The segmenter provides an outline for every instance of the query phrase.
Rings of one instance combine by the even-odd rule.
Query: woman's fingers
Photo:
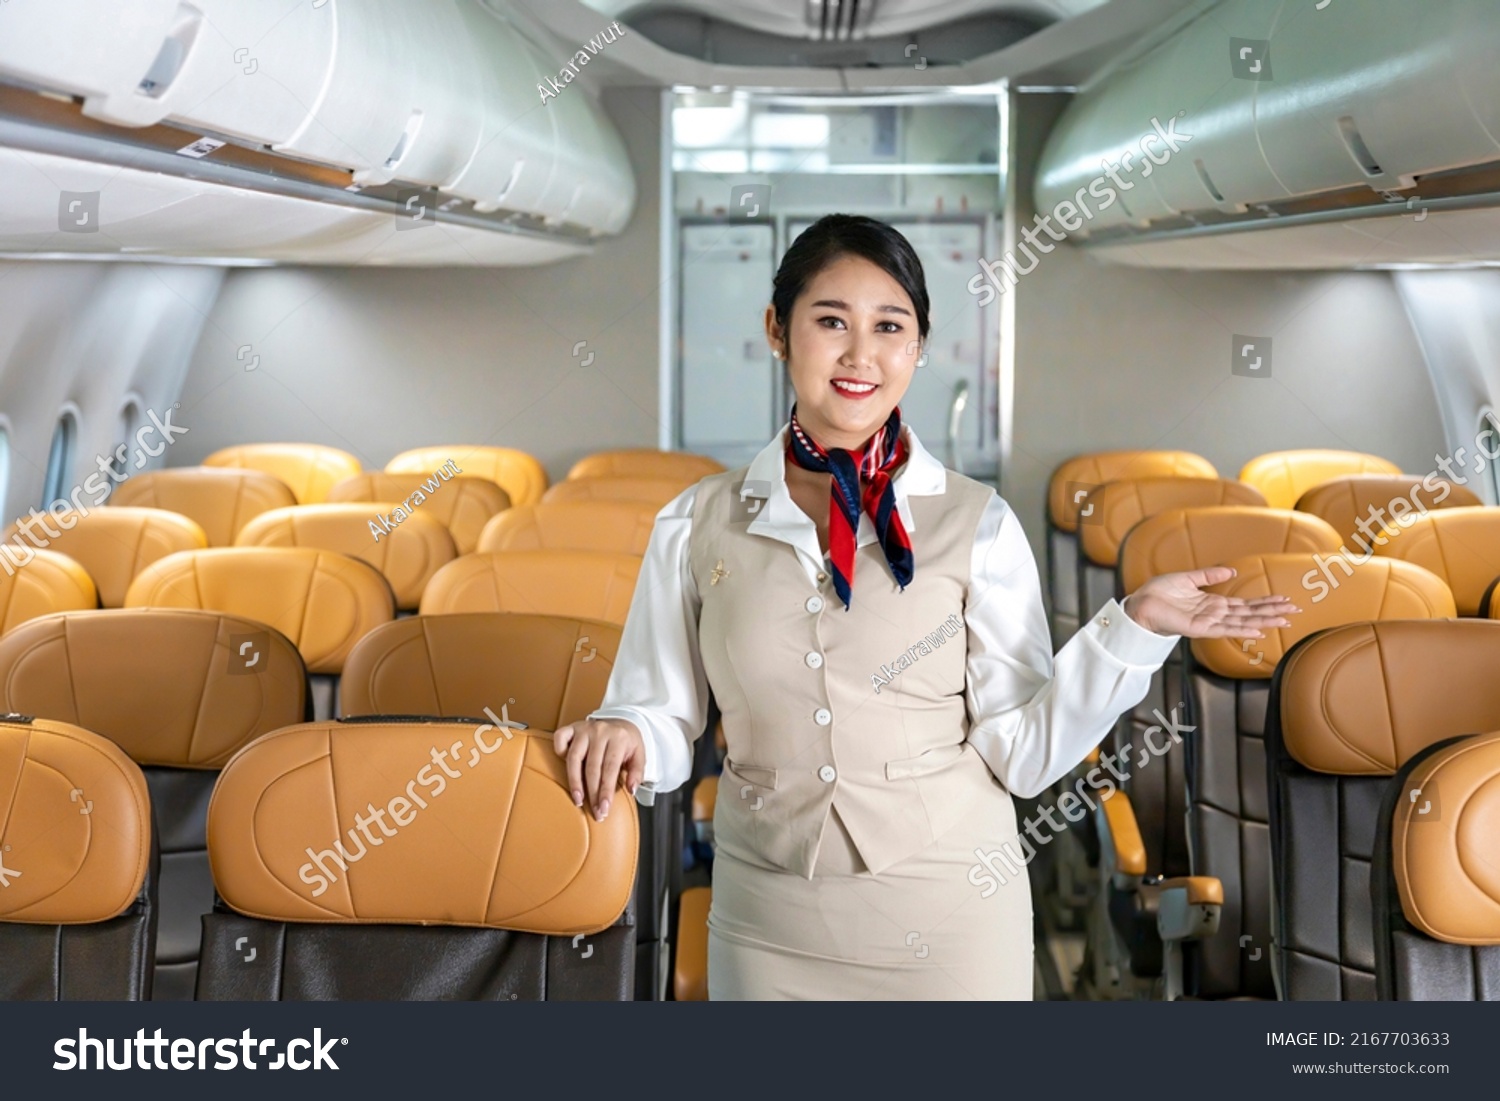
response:
[[[567,748],[566,763],[569,786],[569,790],[575,806],[582,807],[584,798],[583,764],[590,742],[588,735],[575,730],[570,736],[570,742]]]
[[[603,763],[600,775],[600,786],[595,798],[595,818],[601,822],[609,812],[612,794],[618,781],[626,747],[623,739],[615,738],[607,744],[603,757]]]

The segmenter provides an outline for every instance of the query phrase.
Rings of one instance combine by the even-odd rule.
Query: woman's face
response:
[[[813,277],[793,304],[786,332],[777,324],[773,308],[766,309],[766,329],[773,349],[785,355],[797,400],[797,417],[803,429],[824,447],[856,450],[884,424],[907,390],[921,351],[916,308],[900,284],[879,266],[861,257],[843,256]]]

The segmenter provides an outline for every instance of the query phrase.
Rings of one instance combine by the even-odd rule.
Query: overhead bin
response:
[[[1171,229],[1240,216],[1255,222],[1307,210],[1333,211],[1421,194],[1425,175],[1500,162],[1500,27],[1492,0],[1371,0],[1323,7],[1272,0],[1225,0],[1134,62],[1077,96],[1054,127],[1039,162],[1034,198],[1039,211],[1049,211],[1100,176],[1105,158],[1115,159],[1173,116],[1187,140],[1145,179],[1139,161],[1121,203],[1085,222],[1075,236]]]
[[[543,104],[536,86],[562,64],[474,0],[49,0],[0,4],[0,80],[82,98],[84,114],[121,127],[166,125],[352,173],[354,187],[409,186],[435,189],[447,199],[471,202],[479,214],[512,213],[598,235],[622,230],[635,203],[635,185],[624,146],[588,90],[580,85]]]

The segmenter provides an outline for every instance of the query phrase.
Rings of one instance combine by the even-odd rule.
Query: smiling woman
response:
[[[968,876],[974,853],[1016,841],[1018,824],[1010,795],[1034,796],[1073,768],[1142,695],[1179,635],[1256,637],[1295,609],[1276,595],[1247,603],[1202,591],[1233,574],[1217,568],[1155,578],[1120,605],[1112,600],[1053,660],[1035,563],[1016,515],[989,487],[944,468],[902,420],[899,407],[921,355],[930,309],[921,263],[907,238],[879,220],[840,214],[823,217],[798,237],[782,261],[764,323],[773,354],[785,360],[797,400],[785,427],[746,468],[703,478],[659,513],[602,708],[555,733],[575,803],[605,818],[618,776],[643,804],[689,779],[694,741],[705,728],[709,690],[719,705],[728,755],[723,768],[741,796],[716,802],[712,906],[708,918],[708,988],[711,999],[1024,999],[1032,995],[1031,903],[1026,876],[983,894]],[[935,623],[951,623],[963,646],[931,646],[890,685],[869,675],[894,653],[922,651]],[[764,497],[762,508],[744,509],[746,496]]]

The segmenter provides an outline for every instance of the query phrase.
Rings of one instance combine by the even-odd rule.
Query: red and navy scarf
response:
[[[789,459],[802,468],[832,475],[829,535],[829,546],[834,585],[847,610],[851,605],[860,510],[870,516],[892,574],[903,590],[913,580],[914,564],[910,540],[897,509],[891,473],[907,459],[908,449],[902,437],[899,408],[894,409],[885,425],[859,450],[825,449],[803,431],[792,408],[787,454]]]

